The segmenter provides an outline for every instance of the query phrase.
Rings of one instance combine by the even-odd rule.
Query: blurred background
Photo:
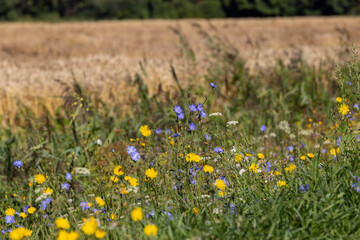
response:
[[[210,81],[217,83],[222,94],[222,103],[245,101],[253,89],[253,100],[258,96],[274,99],[264,83],[279,87],[294,92],[294,99],[298,94],[295,89],[305,89],[305,83],[318,84],[310,89],[334,86],[332,75],[337,64],[344,64],[351,56],[351,49],[358,46],[360,41],[360,0],[190,0],[0,0],[0,120],[2,125],[22,125],[25,118],[18,114],[25,113],[34,117],[61,115],[65,97],[75,92],[87,98],[95,110],[108,106],[124,113],[138,105],[140,95],[148,105],[148,99],[155,99],[156,106],[161,101],[172,106],[171,98],[178,94],[178,85],[196,92],[194,98],[201,98]],[[308,95],[304,95],[301,104],[315,104]],[[330,87],[328,96],[334,94],[334,88]],[[244,108],[256,105],[244,102]],[[145,112],[145,103],[139,113]],[[318,97],[319,93],[313,93],[314,99]],[[159,101],[153,96],[161,96]],[[273,91],[275,97],[278,90]],[[232,111],[236,114],[236,106]]]
[[[70,19],[88,20],[109,19],[143,19],[164,18],[168,19],[187,18],[223,18],[254,17],[295,16],[348,15],[355,15],[360,13],[360,0],[35,0],[0,0],[0,20],[23,20],[36,19],[47,20]]]

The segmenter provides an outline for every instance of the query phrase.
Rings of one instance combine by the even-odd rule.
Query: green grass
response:
[[[358,110],[353,107],[360,97],[359,59],[356,52],[352,61],[336,70],[315,69],[298,60],[287,66],[280,63],[273,69],[250,76],[236,52],[214,40],[208,47],[217,50],[218,54],[209,59],[211,66],[205,77],[207,85],[197,84],[184,89],[173,68],[173,75],[178,87],[171,92],[150,96],[144,80],[146,72],[139,73],[134,80],[139,92],[131,106],[107,106],[102,103],[90,102],[85,89],[78,85],[64,95],[64,106],[54,115],[35,120],[30,109],[21,108],[19,125],[0,128],[0,215],[1,239],[7,239],[9,235],[6,231],[20,225],[33,231],[30,239],[56,239],[60,230],[53,223],[62,216],[70,221],[70,231],[77,231],[82,239],[95,239],[94,235],[86,237],[81,229],[83,218],[95,217],[101,223],[98,227],[106,232],[106,239],[148,239],[142,229],[150,222],[158,227],[157,239],[358,239],[360,235],[360,195],[353,184],[359,175]],[[15,215],[15,223],[5,223],[5,209],[12,208],[21,213],[24,206],[34,206],[36,211],[24,218]],[[37,199],[45,188],[52,188],[51,200],[45,210],[40,208]],[[353,119],[339,113],[336,97],[342,97],[350,107]],[[189,110],[188,105],[202,103],[208,117],[201,119]],[[134,163],[127,151],[127,146],[135,146],[142,159]],[[144,216],[141,221],[134,222],[130,214],[135,207],[141,207]],[[117,165],[123,166],[124,175],[118,176],[119,181],[115,183],[110,180]],[[225,177],[227,185],[222,197],[215,183],[221,177]],[[185,118],[178,121],[173,109],[176,104],[182,107]],[[192,152],[202,157],[199,163],[186,161],[186,155]],[[145,138],[139,131],[140,125],[149,125],[152,134]],[[152,180],[146,177],[145,170],[151,167],[159,174]],[[38,184],[33,177],[37,174],[43,174],[48,177],[44,183]],[[138,180],[138,185],[135,189],[124,177],[129,176]],[[89,210],[82,210],[79,204],[83,201],[93,203]],[[79,166],[90,170],[90,175],[76,173]],[[206,164],[216,169],[211,173],[205,173],[202,167]],[[258,164],[259,172],[255,173],[248,170],[252,163]],[[95,197],[101,197],[105,202],[105,206],[99,206]],[[12,164],[20,159],[24,165],[19,169]],[[189,130],[189,122],[196,123],[196,131]],[[68,190],[62,190],[61,185],[66,182],[70,185]],[[72,173],[72,180],[64,179],[67,172]],[[222,147],[223,153],[214,152],[214,147]],[[329,151],[338,148],[336,159]],[[294,171],[286,171],[291,164],[297,166]],[[209,85],[211,81],[219,86],[213,90]],[[288,186],[278,187],[279,181],[284,181]],[[301,190],[305,183],[309,186],[305,193]],[[268,126],[264,133],[259,129],[262,125]],[[205,134],[211,134],[212,140],[205,140]],[[222,116],[208,116],[215,112],[220,112]],[[229,125],[227,121],[238,121],[237,125]],[[125,188],[129,193],[122,194],[118,191]],[[162,134],[156,134],[154,129],[162,129]],[[191,49],[187,49],[189,57],[193,58]],[[279,127],[280,122],[286,125],[285,120],[289,127]],[[265,154],[264,160],[259,158],[258,153]],[[272,167],[267,170],[268,162]]]

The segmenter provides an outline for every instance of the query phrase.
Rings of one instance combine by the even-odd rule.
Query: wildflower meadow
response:
[[[360,68],[359,53],[353,48],[353,58],[346,63],[330,69],[313,68],[297,60],[288,65],[280,64],[268,71],[252,75],[244,68],[243,60],[219,47],[217,56],[209,60],[211,66],[199,81],[194,80],[190,86],[183,86],[173,67],[169,68],[174,78],[174,87],[170,92],[160,91],[151,96],[144,81],[145,71],[136,74],[130,87],[138,89],[132,102],[126,106],[117,107],[92,99],[84,86],[75,83],[64,91],[63,106],[54,113],[37,118],[19,102],[19,115],[14,125],[0,127],[0,239],[56,239],[61,240],[96,239],[360,239],[360,134],[359,130]]]

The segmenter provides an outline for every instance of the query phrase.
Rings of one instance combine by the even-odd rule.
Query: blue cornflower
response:
[[[15,222],[15,216],[5,216],[5,221],[6,223],[11,224]]]
[[[303,194],[304,193],[308,190],[309,190],[310,186],[307,184],[303,184],[300,186],[300,190]]]
[[[164,131],[168,134],[171,134],[171,129],[166,129],[166,131]]]
[[[355,103],[354,106],[354,108],[359,109],[360,109],[359,105]]]
[[[80,208],[81,206],[83,211],[90,209],[89,208],[89,204],[87,202],[83,201],[81,202],[80,203]]]
[[[72,174],[68,172],[67,172],[65,176],[66,180],[71,181],[72,179]]]
[[[223,149],[219,147],[215,147],[214,150],[214,152],[221,153],[223,153]]]
[[[294,156],[291,154],[289,154],[289,157],[290,161],[294,161]]]
[[[172,136],[173,138],[181,136],[180,135],[180,133],[178,132],[176,133]]]
[[[49,215],[48,214],[44,214],[44,219],[47,220],[49,219]]]
[[[28,208],[29,210],[30,206],[24,206],[23,209],[24,212],[27,213],[28,213]]]
[[[196,112],[197,110],[196,106],[194,105],[196,104],[192,104],[188,106],[190,107],[189,108],[191,112]]]
[[[210,85],[214,90],[217,86],[217,85],[213,83],[210,83]]]
[[[265,172],[270,172],[271,170],[271,163],[269,162],[266,163],[266,168]]]
[[[295,148],[291,145],[287,147],[287,151],[292,152],[294,149]]]
[[[65,182],[66,183],[62,183],[61,185],[61,189],[64,190],[68,190],[69,188],[69,184]]]
[[[328,151],[326,149],[322,149],[321,151],[322,153],[326,153]]]
[[[164,211],[164,214],[168,216],[170,220],[171,220],[175,219],[173,218],[171,213],[168,211]]]
[[[206,141],[207,140],[211,140],[211,135],[207,134],[205,136]]]
[[[127,149],[128,154],[133,155],[131,154],[137,153],[137,149],[133,146],[128,146]]]
[[[159,134],[157,135],[161,134],[162,130],[160,129],[156,129],[155,133],[156,131],[156,134]]]
[[[154,211],[152,209],[151,212],[144,217],[149,218],[151,216],[155,216]]]
[[[189,179],[192,185],[196,185],[197,183],[196,179]]]
[[[44,210],[47,208],[47,204],[46,201],[42,201],[39,205],[39,207],[40,209]]]
[[[196,130],[196,125],[194,123],[190,123],[189,125],[189,129],[192,131]]]
[[[205,111],[201,111],[200,114],[201,119],[202,118],[206,118],[207,116],[206,112]]]
[[[50,204],[52,202],[52,198],[46,198],[44,201],[48,204]]]
[[[353,84],[349,81],[345,82],[350,86]]]
[[[174,107],[174,112],[177,114],[179,114],[183,112],[181,106],[177,105]]]
[[[341,137],[338,137],[336,141],[336,145],[339,146],[341,141]]]
[[[260,128],[261,131],[264,132],[266,131],[267,127],[264,125],[263,124]]]
[[[15,162],[14,160],[13,165],[19,168],[21,168],[23,166],[23,162],[19,160],[16,161]]]
[[[178,113],[177,116],[178,119],[184,119],[184,113],[182,112],[180,113]]]
[[[197,106],[197,110],[201,112],[202,111],[204,111],[204,109],[201,103],[200,102]]]
[[[140,154],[137,152],[132,154],[131,155],[132,160],[136,162],[137,161],[141,158]]]

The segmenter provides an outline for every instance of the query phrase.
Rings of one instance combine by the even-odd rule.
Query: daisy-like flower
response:
[[[57,228],[64,229],[68,229],[70,228],[70,224],[68,220],[64,218],[59,218],[55,220],[55,224]]]
[[[225,182],[223,182],[225,181],[221,179],[217,179],[215,183],[216,187],[220,190],[225,190],[226,186]]]
[[[213,167],[209,165],[205,165],[203,168],[204,172],[210,173],[214,171],[214,168]]]
[[[141,221],[143,217],[143,213],[141,208],[137,207],[138,208],[134,208],[131,213],[132,220],[135,222],[140,221]]]
[[[119,178],[115,176],[111,176],[110,179],[112,182],[117,183],[119,180]]]
[[[151,169],[147,169],[145,172],[145,174],[148,178],[153,179],[157,176],[157,171],[153,168],[149,168]]]
[[[10,208],[9,208],[5,210],[5,215],[8,216],[14,216],[16,211],[14,210],[16,209]]]
[[[118,166],[114,168],[114,174],[118,176],[120,176],[124,174],[124,170],[122,166],[118,165],[120,166]]]
[[[257,173],[259,168],[259,165],[254,163],[253,162],[249,168],[249,171],[255,173]]]
[[[105,201],[101,198],[100,197],[96,197],[95,199],[99,206],[104,206],[105,205]]]
[[[39,184],[41,184],[45,182],[46,180],[45,176],[42,174],[37,174],[35,177],[35,181]]]
[[[53,193],[53,190],[50,188],[46,188],[43,192],[44,194],[48,194],[49,195]]]
[[[143,125],[140,127],[140,131],[144,137],[147,137],[151,135],[151,131],[148,126],[149,125]]]
[[[288,186],[286,182],[281,180],[280,179],[277,183],[277,186],[279,187],[283,187],[286,186],[284,187]]]
[[[144,231],[145,235],[150,236],[148,237],[152,236],[156,236],[158,232],[158,228],[154,225],[153,224],[149,224],[144,227]]]
[[[348,105],[344,103],[340,105],[338,109],[340,114],[344,115],[348,114],[348,113],[350,110]]]

